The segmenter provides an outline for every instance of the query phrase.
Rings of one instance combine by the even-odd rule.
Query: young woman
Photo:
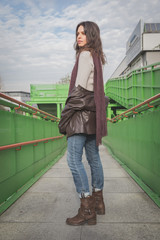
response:
[[[103,53],[99,27],[93,22],[86,21],[79,23],[76,29],[76,41],[75,45],[76,55],[76,62],[72,72],[69,93],[64,110],[62,111],[61,118],[59,125],[60,133],[67,135],[68,147],[67,158],[68,164],[72,173],[75,185],[81,201],[81,204],[77,215],[72,218],[67,218],[66,223],[70,225],[80,225],[86,223],[91,225],[96,224],[96,214],[105,214],[105,208],[102,191],[104,183],[103,170],[99,154],[99,150],[98,147],[101,142],[102,137],[107,134],[106,117],[106,109],[108,102],[108,98],[105,99],[103,82],[102,65],[105,64],[105,58]],[[91,168],[92,184],[92,196],[90,193],[87,175],[84,167],[82,161],[83,148],[85,148],[86,157]]]

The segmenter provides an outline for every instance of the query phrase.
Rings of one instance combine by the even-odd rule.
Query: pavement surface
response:
[[[0,216],[0,240],[91,240],[160,240],[160,209],[112,157],[104,146],[100,146],[100,151],[101,159],[103,164],[105,181],[104,188],[104,199],[106,207],[106,215],[97,215],[97,225],[91,226],[86,225],[80,226],[70,226],[66,225],[65,221],[67,217],[72,217],[76,215],[80,204],[79,199],[74,186],[72,177],[66,161],[66,154],[26,192],[7,210]],[[90,174],[89,167],[84,154],[83,158],[84,164],[87,170],[88,176],[90,181]]]

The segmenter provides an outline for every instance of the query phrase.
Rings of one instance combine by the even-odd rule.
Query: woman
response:
[[[77,192],[78,192],[81,202],[80,208],[77,215],[72,218],[67,218],[66,223],[70,225],[75,225],[75,226],[87,223],[91,225],[96,224],[96,214],[105,214],[105,207],[102,193],[104,181],[102,164],[100,159],[98,146],[101,142],[102,137],[107,134],[106,123],[106,107],[109,99],[105,100],[102,69],[102,64],[105,64],[105,58],[102,49],[102,45],[100,37],[100,30],[96,23],[87,21],[79,23],[76,29],[76,41],[75,45],[76,55],[76,62],[72,72],[69,93],[64,110],[62,111],[61,118],[59,125],[60,133],[67,135],[68,147],[67,158],[68,164],[72,173]],[[90,193],[87,175],[84,167],[82,161],[83,148],[85,148],[86,157],[91,168],[92,184],[92,196]]]

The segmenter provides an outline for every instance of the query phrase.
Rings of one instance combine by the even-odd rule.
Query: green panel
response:
[[[41,160],[45,155],[45,151],[44,144],[45,143],[41,142],[40,143],[39,142],[37,146],[34,146],[34,162]]]
[[[0,110],[0,146],[2,146],[7,144],[11,144],[15,143],[15,123],[14,118],[15,114],[11,113],[6,111]]]
[[[61,135],[59,133],[58,124],[59,123],[55,122],[51,125],[51,132],[52,136],[55,135],[56,136]]]
[[[0,154],[0,182],[2,182],[12,176],[16,173],[16,158],[15,149],[7,149],[9,150],[1,151]]]
[[[55,157],[47,166],[38,173],[25,184],[17,191],[16,190],[15,186],[12,180],[10,178],[10,183],[8,182],[9,189],[10,188],[13,192],[14,187],[16,192],[15,192],[2,204],[0,206],[0,213],[2,213],[4,211],[22,195],[27,189],[39,179],[53,164],[57,162],[60,157],[62,157],[66,148],[62,150],[61,150],[60,154]],[[63,138],[61,143],[64,147],[66,144],[65,138]],[[4,191],[5,193],[5,190],[8,190],[3,187]],[[0,200],[1,202],[1,198],[0,196]]]
[[[45,157],[42,158],[38,161],[35,162],[33,166],[33,171],[34,175],[38,174],[45,166]]]
[[[33,121],[34,131],[34,135],[33,133],[34,137],[34,140],[39,139],[45,138],[44,135],[45,137],[44,130],[44,124],[42,120],[38,119],[34,119]]]
[[[108,136],[104,138],[104,142],[110,147],[114,155],[124,164],[140,179],[155,193],[160,197],[160,135],[160,130],[159,126],[160,118],[160,108],[158,108],[153,111],[149,110],[141,114],[136,115],[136,117],[128,119],[125,121],[120,121],[116,123],[112,123],[108,122]]]
[[[24,116],[19,114],[15,114],[15,120],[14,118],[15,124],[15,139],[16,137],[15,142],[17,143],[21,142],[30,141],[34,139],[33,136],[33,118],[27,117]]]
[[[0,193],[1,191],[0,199],[0,203],[2,203],[12,196],[15,193],[33,177],[33,168],[34,167],[30,166],[29,167],[24,170],[26,171],[21,171],[16,173],[16,174],[9,178],[5,181],[1,182],[0,187]]]
[[[63,138],[54,140],[55,141],[50,140],[47,142],[41,142],[37,144],[31,144],[22,146],[20,151],[15,148],[0,151],[0,214],[8,207],[36,181],[41,174],[45,172],[48,167],[52,165],[64,152],[66,148],[66,139],[64,136]],[[58,123],[45,120],[46,119],[38,119],[28,116],[22,115],[12,112],[7,112],[2,110],[0,112],[1,126],[0,124],[1,142],[1,146],[8,145],[12,143],[17,143],[39,139],[47,138],[61,135],[60,134],[58,128]]]
[[[160,86],[159,88],[160,82],[160,73],[159,69],[154,69],[153,85],[154,86],[153,89],[154,90],[153,95],[155,95],[159,93],[160,93]]]
[[[16,160],[17,172],[19,172],[33,164],[34,160],[33,149],[33,145],[26,145],[21,147],[23,148],[19,151],[17,151],[14,149],[16,153]]]
[[[48,122],[50,121],[46,122],[44,130],[44,134],[45,138],[50,137],[52,137],[52,133],[51,128],[52,122]]]

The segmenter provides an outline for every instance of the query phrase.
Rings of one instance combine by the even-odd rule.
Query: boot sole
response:
[[[105,215],[105,212],[100,211],[96,211],[97,215]]]
[[[86,220],[80,223],[75,224],[77,223],[71,223],[67,221],[66,220],[66,224],[74,226],[78,226],[86,224],[91,225],[96,225],[97,222],[96,219],[88,219],[90,220]]]
[[[95,210],[98,216],[99,215],[105,215],[105,210]]]

